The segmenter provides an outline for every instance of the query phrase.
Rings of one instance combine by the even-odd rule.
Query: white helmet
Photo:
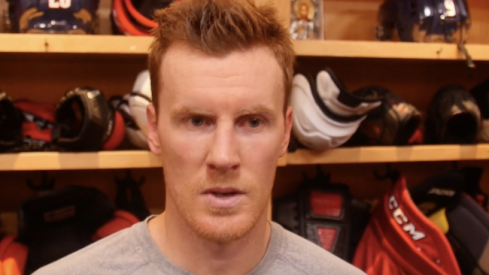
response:
[[[373,100],[361,98],[349,93],[339,79],[334,75],[330,69],[324,69],[317,74],[315,80],[309,76],[301,74],[296,74],[293,79],[292,91],[290,101],[293,108],[292,119],[293,117],[293,132],[300,143],[309,148],[316,150],[325,150],[331,148],[337,147],[347,142],[356,131],[360,124],[366,117],[369,111],[381,105],[381,99],[375,99]]]
[[[130,97],[130,94],[126,94],[124,97],[116,96],[112,97],[110,101],[113,107],[121,113],[124,119],[125,123],[125,135],[131,143],[139,148],[144,149],[149,149],[148,142],[146,137],[135,123],[130,111],[128,104],[128,101]]]
[[[152,102],[150,75],[148,70],[144,70],[138,74],[128,101],[128,103],[131,115],[133,117],[134,121],[146,138],[148,135],[148,131],[146,111],[147,106]]]

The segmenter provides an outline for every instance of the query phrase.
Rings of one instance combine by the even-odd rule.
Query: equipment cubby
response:
[[[469,88],[489,77],[489,2],[485,0],[468,0],[472,17],[472,25],[467,47],[474,60],[476,67],[469,76],[464,57],[454,44],[435,43],[431,44],[375,41],[375,28],[378,8],[383,0],[324,0],[324,17],[325,41],[295,41],[294,46],[298,56],[297,67],[313,73],[324,67],[330,67],[351,91],[367,84],[383,85],[414,105],[424,114],[435,92],[444,84],[457,83]],[[0,34],[0,88],[16,99],[27,97],[36,101],[56,103],[66,90],[83,85],[93,86],[101,90],[107,97],[129,93],[138,72],[146,68],[146,53],[152,38],[103,35],[80,36],[52,35]],[[373,170],[384,171],[386,162],[392,162],[393,167],[406,176],[408,185],[412,187],[439,170],[453,166],[452,161],[458,161],[460,166],[483,166],[485,171],[481,181],[482,190],[489,194],[489,145],[480,144],[463,146],[428,145],[405,147],[338,148],[322,152],[303,150],[289,154],[279,161],[273,199],[294,192],[303,178],[304,173],[313,175],[318,164],[332,176],[332,182],[342,182],[349,185],[353,195],[361,199],[374,200],[380,198],[391,184],[388,180],[380,181],[373,176]],[[130,151],[123,149],[111,156],[111,152],[70,154],[42,153],[0,154],[0,212],[15,212],[20,203],[34,193],[24,184],[28,178],[35,180],[40,178],[40,170],[47,170],[50,177],[56,178],[56,187],[72,184],[98,187],[112,199],[115,195],[114,176],[121,176],[125,173],[121,169],[132,169],[137,177],[146,176],[146,182],[141,188],[149,209],[158,212],[164,208],[164,188],[162,175],[158,160],[145,151]],[[271,0],[277,7],[284,24],[288,27],[290,10],[289,1]],[[103,0],[101,4],[101,20],[106,20],[110,2]],[[100,24],[107,30],[108,20]],[[269,0],[256,0],[263,3]]]

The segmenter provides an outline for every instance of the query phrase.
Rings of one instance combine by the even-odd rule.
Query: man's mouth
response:
[[[245,192],[241,190],[235,188],[225,187],[216,187],[210,188],[205,190],[202,194],[210,205],[215,208],[229,208],[233,207],[238,204],[241,199],[245,196]]]
[[[244,192],[240,190],[235,188],[225,187],[214,187],[216,188],[211,188],[207,189],[202,193],[207,194],[212,194],[216,196],[223,196],[223,197],[227,196],[231,196],[235,195],[244,194]]]

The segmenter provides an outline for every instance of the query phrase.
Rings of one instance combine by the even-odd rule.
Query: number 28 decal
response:
[[[71,0],[48,0],[48,5],[50,9],[57,9],[61,8],[63,9],[67,9],[71,7]]]

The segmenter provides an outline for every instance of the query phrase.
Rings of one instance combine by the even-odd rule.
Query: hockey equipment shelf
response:
[[[74,54],[147,54],[152,37],[119,36],[113,35],[55,35],[33,34],[0,34],[0,53],[61,53]],[[363,58],[379,58],[435,60],[465,60],[464,56],[457,48],[457,44],[439,43],[418,43],[396,42],[362,41],[350,41],[324,40],[322,41],[294,41],[294,46],[297,56],[332,57]],[[467,48],[473,60],[489,61],[489,45],[468,44]]]

